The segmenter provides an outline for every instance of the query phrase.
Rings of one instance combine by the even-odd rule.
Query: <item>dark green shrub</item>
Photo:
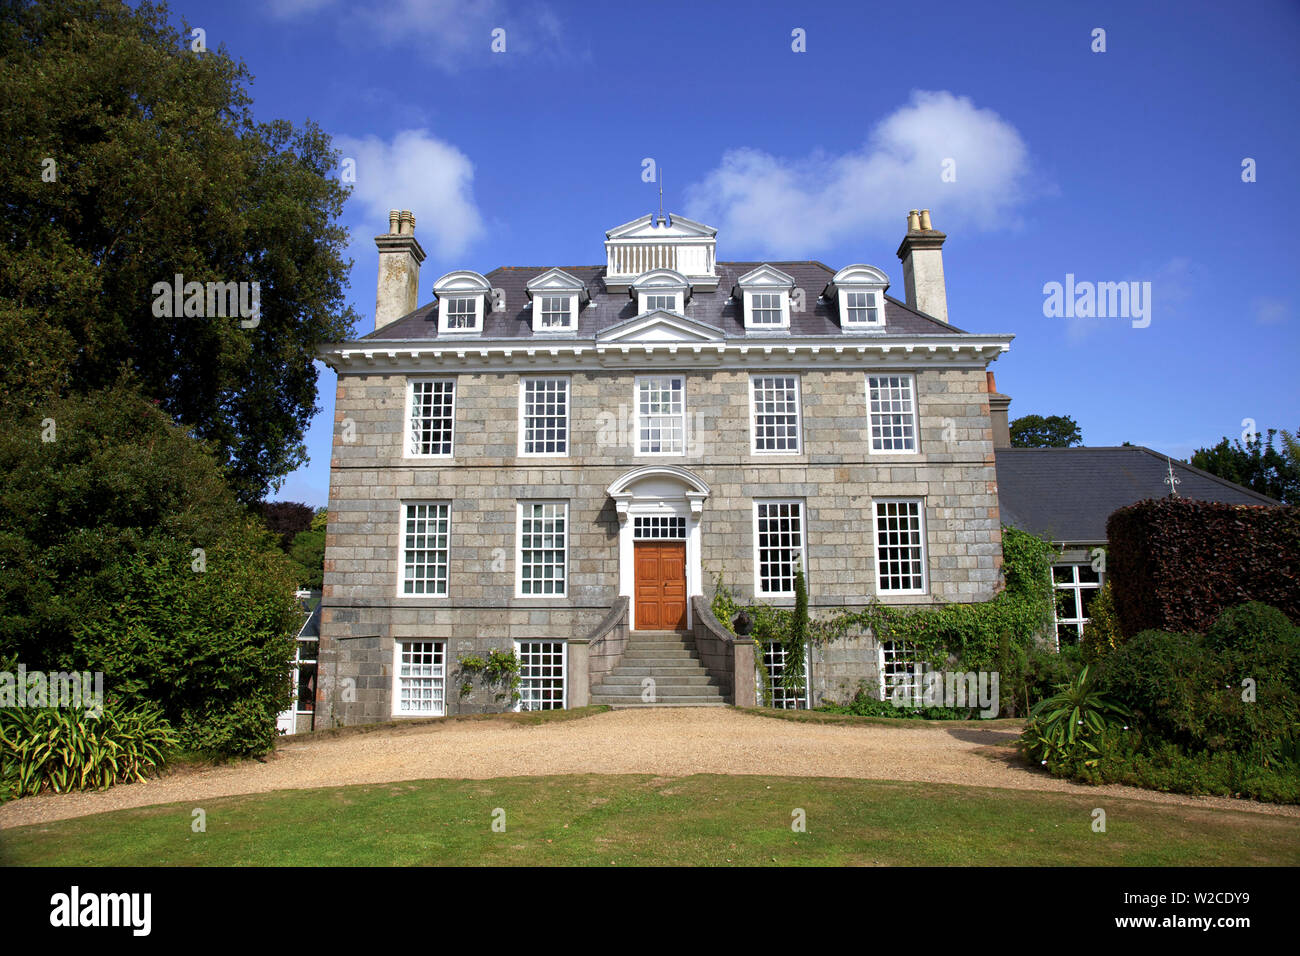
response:
[[[1108,520],[1109,564],[1115,607],[1124,634],[1131,635],[1149,629],[1204,633],[1223,609],[1249,601],[1261,601],[1277,608],[1293,619],[1300,619],[1300,506],[1241,506],[1173,498],[1144,501],[1115,511]]]
[[[1160,738],[1195,746],[1206,738],[1206,695],[1224,684],[1223,670],[1220,662],[1207,652],[1203,637],[1193,634],[1176,634],[1152,630],[1140,633],[1127,640],[1108,658],[1100,674],[1100,680],[1106,691],[1131,709],[1135,720]]]
[[[158,707],[149,705],[128,710],[116,702],[106,701],[102,714],[93,718],[84,709],[60,708],[0,708],[0,796],[7,798],[37,794],[46,789],[61,793],[77,790],[103,789],[113,785],[143,780],[146,775],[161,768],[178,739]]]

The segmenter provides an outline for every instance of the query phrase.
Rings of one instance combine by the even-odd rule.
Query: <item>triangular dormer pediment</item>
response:
[[[656,310],[621,322],[596,334],[597,344],[655,342],[670,342],[691,343],[720,342],[726,339],[721,329],[684,316],[660,310]]]
[[[740,290],[788,290],[793,288],[795,283],[793,278],[780,270],[768,264],[763,264],[740,277],[736,282],[736,288]]]
[[[527,295],[531,298],[538,294],[567,295],[577,294],[584,300],[588,298],[588,293],[585,285],[582,281],[558,268],[553,268],[535,277],[527,282],[526,289]]]
[[[654,239],[669,238],[678,239],[701,238],[714,239],[717,229],[676,215],[660,218],[647,214],[647,215],[613,228],[607,232],[607,239]]]

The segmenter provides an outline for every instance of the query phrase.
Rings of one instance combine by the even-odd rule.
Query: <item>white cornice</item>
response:
[[[942,335],[856,339],[816,337],[748,338],[709,342],[600,342],[593,338],[552,341],[533,339],[482,339],[474,341],[398,340],[372,340],[338,344],[318,350],[319,359],[343,374],[400,374],[433,370],[465,371],[543,368],[575,370],[585,368],[728,368],[749,369],[765,366],[788,367],[984,367],[1008,350],[1014,335]]]

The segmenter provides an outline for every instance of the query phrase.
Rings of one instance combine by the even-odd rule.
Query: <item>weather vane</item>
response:
[[[1167,455],[1168,471],[1168,475],[1163,481],[1170,486],[1170,497],[1179,497],[1176,489],[1176,485],[1181,483],[1181,480],[1176,476],[1172,467],[1172,461]]]

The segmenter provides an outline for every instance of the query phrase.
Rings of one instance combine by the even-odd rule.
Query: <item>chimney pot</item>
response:
[[[396,209],[391,209],[389,213],[389,233],[395,235],[399,233],[400,212]]]
[[[919,219],[919,212],[916,210],[910,210],[908,214],[908,232],[916,232],[920,230]]]
[[[930,210],[925,209],[920,211],[920,228],[924,231],[932,231],[933,228],[931,223]]]

